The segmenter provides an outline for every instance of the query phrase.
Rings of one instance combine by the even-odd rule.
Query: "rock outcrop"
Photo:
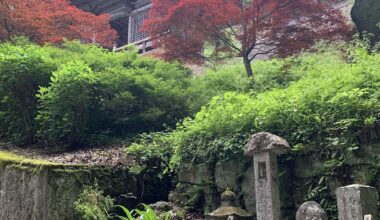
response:
[[[309,201],[304,203],[303,203],[298,210],[296,214],[296,220],[328,220],[327,214],[326,213],[321,207],[319,204],[313,201]]]
[[[371,39],[372,43],[376,43],[375,42],[380,40],[380,29],[379,25],[380,21],[380,1],[378,0],[356,0],[351,12],[352,19],[354,22],[359,32],[364,33],[362,32],[367,32],[372,34],[374,35]]]

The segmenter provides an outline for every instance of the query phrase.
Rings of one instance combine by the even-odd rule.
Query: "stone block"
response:
[[[245,205],[246,210],[251,213],[256,213],[256,207],[255,188],[254,184],[255,182],[254,169],[252,165],[246,170],[242,180],[242,184],[241,188]]]
[[[216,165],[215,170],[215,183],[218,188],[224,190],[228,187],[234,191],[237,192],[241,189],[239,185],[241,176],[243,176],[247,165],[246,164],[250,162],[247,158],[242,158],[238,160],[234,160],[224,161]]]
[[[369,214],[373,216],[378,216],[378,194],[377,190],[373,187],[368,186],[364,185],[355,184],[350,186],[341,187],[337,189],[337,196],[338,210],[339,220],[363,220],[364,216]]]
[[[178,178],[179,182],[187,183],[191,184],[200,185],[205,185],[209,182],[211,177],[212,177],[212,171],[209,166],[210,165],[205,163],[205,164],[196,165],[189,169],[184,171],[182,171],[178,174]]]

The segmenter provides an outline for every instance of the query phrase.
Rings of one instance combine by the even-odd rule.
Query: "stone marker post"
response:
[[[378,214],[378,193],[376,188],[364,185],[355,184],[343,187],[339,187],[336,192],[337,194],[337,198],[338,212],[339,220],[363,220],[365,215],[371,215],[377,218]]]
[[[280,220],[280,209],[279,186],[279,181],[277,163],[277,155],[287,153],[290,149],[289,144],[282,138],[267,132],[261,132],[253,135],[250,141],[245,147],[245,155],[249,156],[253,156],[254,163],[255,183],[256,208],[257,216],[257,220]]]

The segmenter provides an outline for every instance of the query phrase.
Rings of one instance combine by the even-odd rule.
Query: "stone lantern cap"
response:
[[[289,151],[290,151],[290,147],[287,141],[284,139],[268,132],[260,132],[253,135],[252,135],[251,139],[247,145],[245,147],[244,154],[248,156],[252,156],[257,153],[264,152],[272,152],[276,154],[283,154]]]

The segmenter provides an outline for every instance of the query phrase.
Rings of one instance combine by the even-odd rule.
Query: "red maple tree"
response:
[[[70,4],[70,0],[0,0],[0,40],[7,40],[16,35],[26,35],[33,41],[40,44],[48,42],[55,43],[60,42],[64,39],[78,39],[85,43],[95,42],[107,47],[111,47],[117,36],[116,31],[112,29],[109,23],[109,16],[105,14],[98,16],[81,10]]]
[[[199,63],[205,58],[204,51],[205,45],[213,45],[214,50],[210,57],[217,58],[221,54],[239,56],[243,58],[248,77],[253,75],[251,61],[260,55],[273,55],[284,56],[296,53],[303,49],[309,48],[318,40],[327,40],[348,39],[352,29],[346,18],[339,9],[334,9],[328,1],[314,0],[184,0],[153,0],[153,5],[148,18],[144,23],[143,30],[155,37],[154,45],[163,49],[161,55],[164,59],[171,60],[175,59],[193,63]]]

